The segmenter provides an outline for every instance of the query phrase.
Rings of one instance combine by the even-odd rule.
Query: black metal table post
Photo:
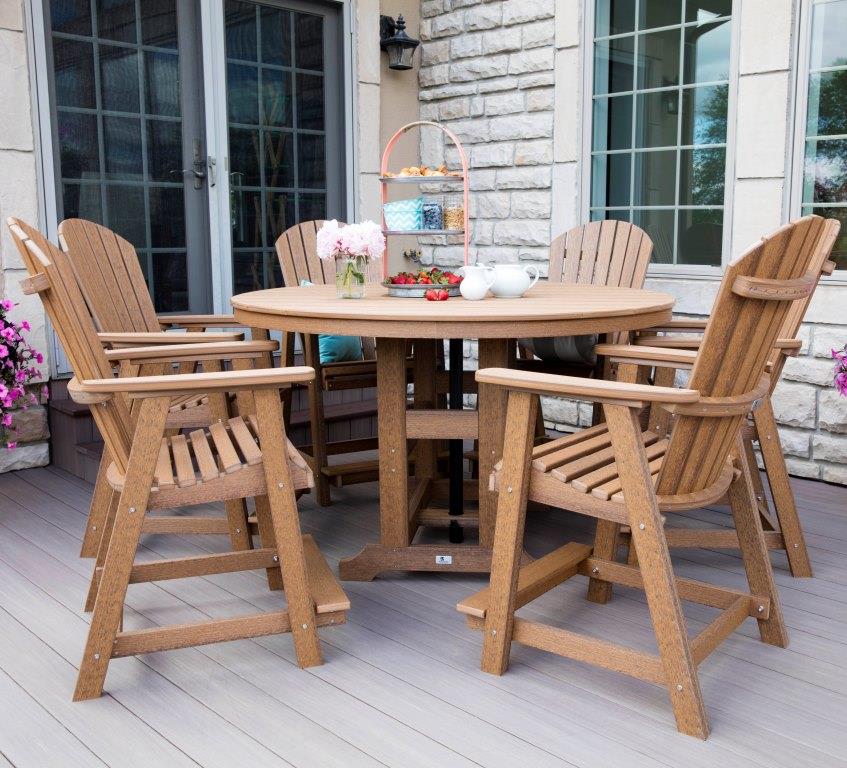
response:
[[[454,439],[449,441],[449,515],[454,516],[464,515],[463,482],[463,458],[464,448],[462,439]],[[463,339],[449,339],[449,410],[461,410],[463,406]],[[463,527],[455,520],[451,520],[449,528],[449,542],[454,543],[462,543],[464,539]]]

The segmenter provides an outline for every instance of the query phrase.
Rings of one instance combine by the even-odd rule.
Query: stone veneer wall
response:
[[[584,0],[421,0],[420,117],[444,122],[458,135],[468,150],[471,173],[472,254],[483,260],[533,263],[545,272],[549,239],[580,222],[579,167],[582,123],[581,14],[593,4]],[[731,253],[737,257],[750,243],[798,213],[789,209],[793,120],[792,68],[795,64],[797,3],[786,0],[744,0],[739,13],[737,100]],[[789,469],[793,474],[847,484],[847,402],[833,390],[829,348],[847,343],[844,309],[847,287],[824,284],[818,290],[803,327],[804,346],[799,357],[788,362],[773,401]],[[677,296],[677,312],[695,317],[709,314],[719,279],[651,277],[648,286]],[[543,405],[547,428],[567,432],[591,422],[590,404],[546,398]],[[424,249],[424,258],[444,264],[461,264],[462,248],[433,239]],[[449,147],[425,137],[421,147],[422,161],[430,165],[458,160]],[[466,366],[476,365],[476,343],[465,343]]]
[[[3,83],[0,116],[0,241],[0,294],[20,304],[11,314],[16,320],[27,319],[33,327],[27,338],[35,348],[47,355],[48,345],[45,316],[38,297],[21,295],[18,283],[26,272],[5,225],[5,219],[13,214],[35,224],[39,223],[36,180],[36,172],[27,53],[21,0],[0,0],[0,77]],[[20,444],[12,451],[0,445],[0,472],[47,464],[49,460],[47,414],[43,404],[16,412],[14,421],[17,430],[13,437]],[[50,374],[46,360],[41,368],[45,381]]]

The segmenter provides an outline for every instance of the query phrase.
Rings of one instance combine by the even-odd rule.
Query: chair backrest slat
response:
[[[80,219],[67,219],[59,225],[60,242],[69,254],[71,266],[99,330],[113,332],[156,331],[160,329],[154,308],[135,249],[130,243],[109,229],[93,222]]]
[[[37,230],[19,219],[9,218],[8,223],[12,237],[31,276],[44,275],[47,279],[47,286],[39,292],[42,301],[78,379],[107,379],[114,375],[99,341],[94,323],[76,280],[75,275],[66,254],[50,242]],[[92,409],[94,418],[113,460],[121,471],[126,471],[131,441],[130,426],[132,422],[125,399],[114,397]]]
[[[785,282],[785,286],[792,286],[812,269],[820,239],[825,231],[823,218],[809,216],[782,227],[729,265],[722,280],[691,376],[689,386],[699,391],[702,397],[719,398],[750,395],[760,383],[776,341],[792,306],[791,291],[769,296],[740,295],[732,290],[739,277]],[[716,481],[722,471],[745,414],[726,416],[680,415],[674,425],[656,491],[664,496],[699,491]]]

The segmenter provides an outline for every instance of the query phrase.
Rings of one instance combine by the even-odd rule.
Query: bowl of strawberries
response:
[[[426,269],[421,269],[416,272],[400,272],[387,278],[384,282],[390,296],[409,298],[425,298],[432,301],[442,301],[453,296],[459,296],[462,276],[448,270],[443,270],[437,267]]]

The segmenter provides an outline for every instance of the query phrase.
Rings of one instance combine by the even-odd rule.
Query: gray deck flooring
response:
[[[676,734],[666,692],[654,686],[515,645],[509,672],[499,679],[479,672],[480,637],[466,628],[454,605],[485,582],[481,577],[454,575],[393,575],[368,583],[345,583],[353,605],[346,625],[321,631],[326,664],[306,671],[296,668],[290,637],[278,636],[112,661],[103,698],[75,705],[70,698],[89,619],[81,610],[92,562],[77,557],[92,487],[60,470],[48,468],[0,476],[0,768],[95,766],[299,766],[390,766],[398,768],[472,766],[686,767],[693,768],[847,766],[847,489],[796,480],[795,487],[816,573],[812,580],[792,580],[782,554],[772,554],[792,643],[786,651],[761,644],[751,619],[701,666],[701,683],[713,731],[707,743]],[[268,592],[261,571],[130,587],[126,626],[139,627],[279,608],[280,595]],[[584,602],[585,579],[573,579],[524,609],[521,613],[647,649],[655,648],[642,593],[620,588],[606,607]],[[331,564],[377,537],[377,486],[371,484],[337,491],[337,504],[320,511],[308,496],[301,501],[303,528],[314,535]],[[591,521],[561,512],[532,512],[526,547],[537,556],[569,539],[589,540]],[[741,560],[728,552],[690,551],[673,556],[678,574],[743,588]],[[139,559],[222,551],[228,543],[221,537],[145,537]],[[729,524],[725,509],[709,509],[687,516],[686,525]],[[699,630],[715,612],[685,604],[691,634]]]

